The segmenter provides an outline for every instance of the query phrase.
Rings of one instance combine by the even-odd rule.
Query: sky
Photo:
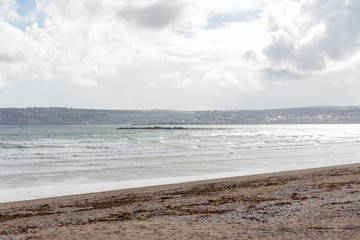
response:
[[[208,0],[0,0],[0,107],[60,107],[114,109],[224,110],[284,108],[314,106],[360,106],[360,1],[354,0]]]

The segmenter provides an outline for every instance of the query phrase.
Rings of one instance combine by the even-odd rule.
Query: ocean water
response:
[[[181,126],[189,128],[182,130],[115,130],[119,126],[23,126],[0,126],[0,202],[5,202],[110,190],[226,177],[328,166],[360,162],[360,125],[257,125],[205,126]]]

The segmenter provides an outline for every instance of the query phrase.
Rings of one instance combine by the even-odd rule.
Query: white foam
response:
[[[125,136],[120,132],[114,132],[114,127],[107,129],[105,125],[99,129],[95,126],[81,128],[83,132],[73,134],[75,127],[67,128],[66,126],[54,127],[61,136],[53,139],[47,136],[53,131],[53,127],[36,127],[31,134],[37,138],[24,141],[28,135],[20,135],[16,141],[4,139],[5,144],[17,144],[29,146],[28,148],[3,148],[0,152],[0,202],[15,201],[76,194],[174,183],[273,172],[355,163],[360,161],[360,125],[279,125],[275,126],[251,125],[247,126],[232,126],[225,130],[210,129],[177,133],[169,131],[161,133],[161,137],[155,136],[156,132],[151,132],[152,136],[147,136],[145,131],[132,132],[133,136]],[[95,130],[96,134],[86,134]]]
[[[203,175],[197,176],[185,176],[165,178],[141,179],[116,182],[103,182],[79,184],[59,184],[38,186],[12,189],[0,189],[0,202],[9,202],[54,197],[97,192],[135,188],[180,183],[213,179],[252,175],[256,174],[273,173],[278,172],[314,168],[321,167],[334,166],[342,164],[349,164],[358,163],[358,161],[350,160],[352,161],[343,161],[339,162],[338,160],[326,161],[312,161],[308,159],[306,163],[295,162],[291,162],[287,159],[288,163],[284,162],[280,162],[277,164],[266,164],[256,167],[250,167],[246,168],[242,171],[238,171]]]

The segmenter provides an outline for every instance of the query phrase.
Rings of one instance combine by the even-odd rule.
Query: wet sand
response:
[[[360,164],[331,167],[230,178],[168,185],[70,196],[0,204],[0,239],[360,239]]]

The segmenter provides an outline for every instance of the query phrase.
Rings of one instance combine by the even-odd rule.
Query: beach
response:
[[[68,196],[0,204],[0,239],[191,239],[360,239],[360,164],[347,165],[274,173],[184,183]]]

